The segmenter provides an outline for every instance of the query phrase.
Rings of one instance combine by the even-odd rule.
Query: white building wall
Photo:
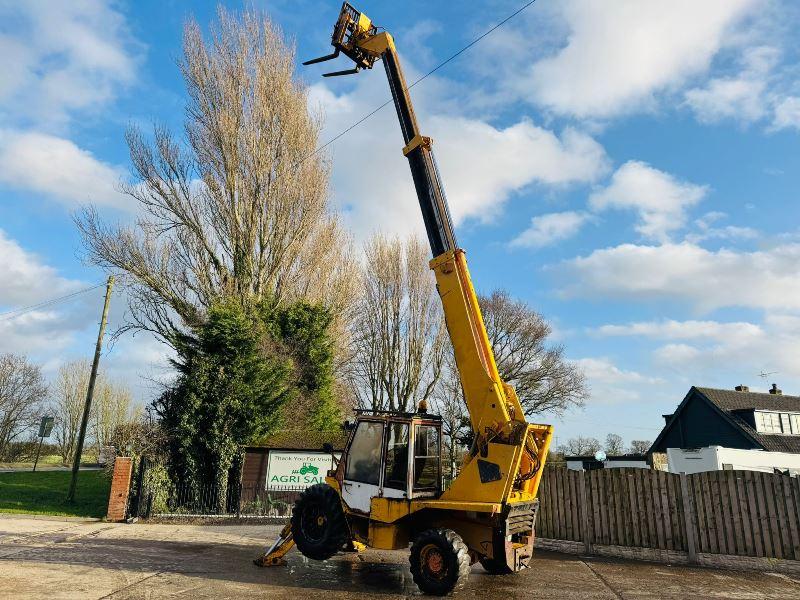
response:
[[[760,471],[772,473],[775,468],[800,474],[800,454],[727,448],[718,446],[712,446],[698,449],[687,449],[671,448],[667,449],[669,472],[676,473],[683,472],[687,474],[727,469]]]

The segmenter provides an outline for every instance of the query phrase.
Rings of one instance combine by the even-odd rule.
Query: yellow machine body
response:
[[[512,571],[525,567],[532,553],[535,501],[552,436],[552,426],[528,423],[514,389],[501,380],[468,269],[465,252],[457,246],[446,202],[432,155],[432,140],[420,133],[392,37],[388,32],[379,32],[369,18],[345,2],[331,38],[335,53],[304,63],[309,64],[331,59],[343,53],[356,63],[354,69],[325,75],[341,75],[372,67],[378,59],[383,59],[405,140],[403,153],[409,159],[434,257],[429,263],[435,277],[475,439],[461,469],[447,489],[426,497],[415,497],[412,485],[405,497],[387,497],[382,491],[370,500],[368,512],[349,506],[343,487],[345,466],[348,460],[349,445],[337,469],[329,474],[326,482],[340,494],[353,540],[381,550],[407,548],[415,533],[430,527],[452,529],[465,541],[474,560],[495,559],[507,562]],[[394,419],[391,415],[369,419]],[[418,418],[406,416],[412,424]]]

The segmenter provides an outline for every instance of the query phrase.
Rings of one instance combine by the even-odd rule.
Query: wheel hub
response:
[[[444,558],[440,549],[435,544],[429,544],[422,549],[421,556],[421,562],[427,572],[435,578],[442,578],[446,573],[446,568]]]

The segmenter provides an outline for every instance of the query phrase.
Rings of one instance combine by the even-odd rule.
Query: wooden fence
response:
[[[587,553],[591,553],[594,544],[683,551],[688,553],[690,562],[696,560],[697,553],[722,554],[800,560],[800,479],[784,475],[747,471],[718,471],[687,475],[635,468],[577,471],[560,468],[547,468],[543,476],[539,493],[540,509],[537,519],[537,537],[583,542]]]

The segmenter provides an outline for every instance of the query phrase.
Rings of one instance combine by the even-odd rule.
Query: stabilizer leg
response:
[[[266,551],[264,555],[254,560],[254,564],[261,567],[268,566],[279,566],[287,564],[283,557],[294,546],[294,542],[291,527],[290,521],[281,531],[278,538],[270,548]]]

